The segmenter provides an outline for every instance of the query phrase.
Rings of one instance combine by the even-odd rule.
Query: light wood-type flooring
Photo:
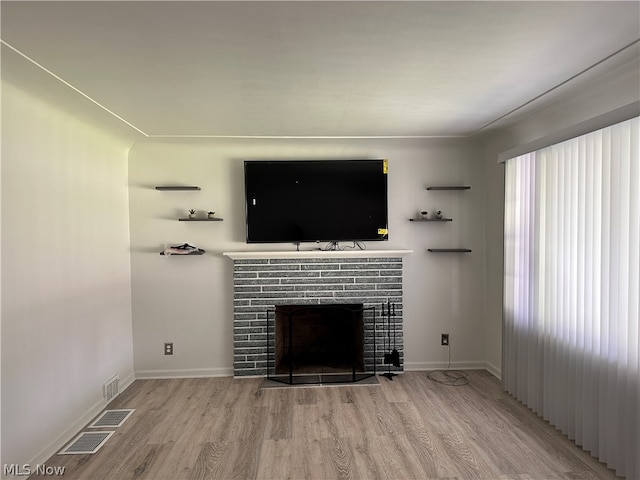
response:
[[[446,478],[525,479],[614,479],[616,475],[502,390],[497,379],[485,371],[470,371],[469,385],[457,387],[441,385],[428,379],[426,372],[408,372],[391,380],[379,376],[379,385],[357,385],[262,388],[262,379],[205,378],[191,379],[138,380],[111,403],[108,409],[135,408],[135,412],[95,455],[53,455],[46,466],[65,466],[64,480],[134,479],[167,480],[194,479],[442,479]]]

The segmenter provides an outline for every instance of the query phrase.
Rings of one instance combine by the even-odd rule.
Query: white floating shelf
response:
[[[400,257],[413,253],[413,250],[397,249],[399,250],[333,250],[329,251],[315,250],[291,251],[247,251],[223,252],[224,255],[232,259],[269,259],[292,258],[355,258]]]

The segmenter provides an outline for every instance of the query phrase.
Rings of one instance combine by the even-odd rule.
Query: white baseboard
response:
[[[214,377],[233,376],[233,368],[203,368],[201,369],[187,369],[165,370],[140,370],[135,372],[135,379],[159,379],[182,378],[195,378]]]
[[[202,369],[151,370],[140,370],[135,372],[135,379],[160,379],[183,378],[195,378],[218,377],[234,376],[233,368],[204,368]],[[444,369],[448,366],[452,369],[487,370],[493,375],[500,379],[500,369],[488,362],[482,361],[462,361],[460,362],[451,362],[450,366],[447,362],[406,362],[404,365],[404,371],[426,371]],[[245,378],[264,377],[263,376],[240,376],[235,378]]]
[[[486,368],[490,373],[500,380],[501,380],[501,368],[498,367],[489,362],[486,362],[487,367]]]
[[[68,443],[92,420],[106,408],[107,404],[104,399],[100,399],[87,409],[83,415],[71,424],[59,435],[55,438],[30,460],[27,464],[32,466],[44,464],[50,458],[64,447]],[[136,378],[133,371],[119,383],[119,395],[134,382]],[[20,478],[23,480],[24,476],[13,476],[2,477],[8,480],[12,480]]]
[[[447,368],[461,370],[480,370],[485,369],[494,375],[495,375],[494,371],[491,371],[489,363],[482,361],[458,361],[449,363],[445,361],[443,362],[405,362],[404,367],[404,371],[425,371],[447,369]]]
[[[136,377],[135,372],[132,371],[129,375],[119,382],[119,391],[118,395],[113,398],[116,398],[132,384],[136,379]]]
[[[105,399],[101,399],[90,407],[83,415],[70,425],[66,429],[39,452],[28,464],[32,465],[43,464],[51,457],[58,452],[77,435],[80,430],[84,427],[104,409],[106,405]]]

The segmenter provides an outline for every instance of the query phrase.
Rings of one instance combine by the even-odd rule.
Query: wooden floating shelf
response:
[[[424,222],[449,222],[453,220],[454,219],[449,218],[435,219],[428,219],[414,218],[410,218],[409,221]]]
[[[434,253],[469,253],[473,251],[471,249],[461,248],[429,248],[428,251]]]
[[[187,185],[183,186],[177,185],[164,185],[160,186],[155,186],[155,189],[161,191],[189,191],[200,190],[202,189],[198,186],[193,186]]]
[[[177,219],[180,221],[193,222],[206,222],[219,221],[223,221],[223,219],[221,218],[216,218],[218,217],[214,218],[181,218]]]
[[[471,188],[470,186],[461,186],[454,185],[452,186],[427,186],[426,189],[429,190],[467,190]]]

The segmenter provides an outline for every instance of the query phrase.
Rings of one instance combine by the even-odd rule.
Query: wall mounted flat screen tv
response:
[[[246,243],[301,242],[376,241],[387,240],[387,160],[354,160],[247,160],[244,164],[246,215]]]

